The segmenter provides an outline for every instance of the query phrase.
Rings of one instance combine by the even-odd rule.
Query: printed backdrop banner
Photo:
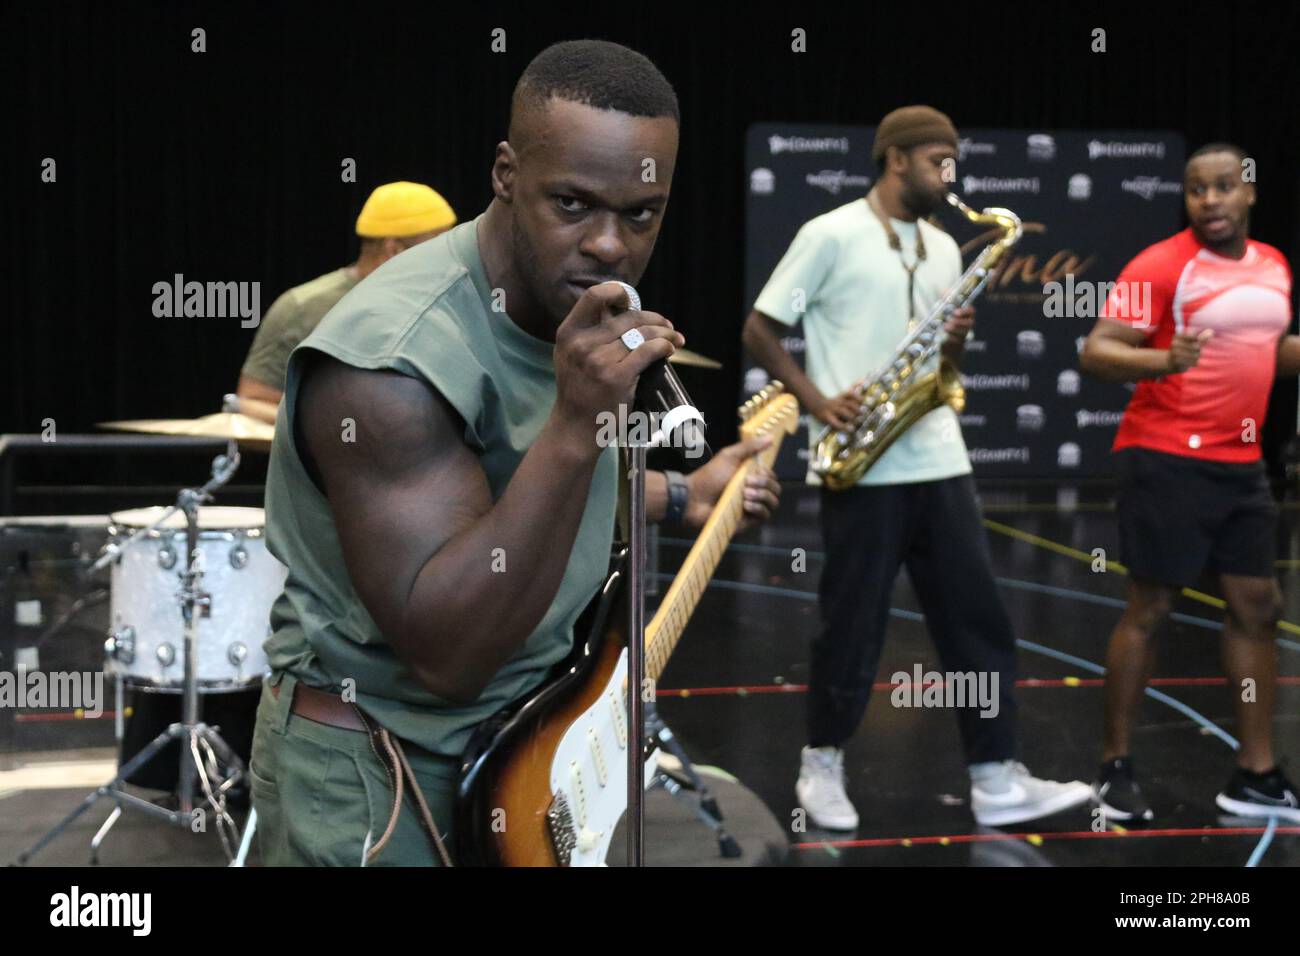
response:
[[[1025,222],[1025,236],[1007,255],[976,303],[976,331],[961,362],[968,403],[960,421],[977,477],[1035,478],[1095,477],[1110,474],[1109,448],[1132,387],[1097,381],[1079,372],[1077,355],[1099,309],[1093,283],[1112,282],[1135,253],[1181,228],[1183,138],[1169,131],[1126,131],[963,129],[953,190],[972,208],[999,206],[1013,210]],[[763,123],[750,126],[747,135],[746,313],[803,222],[846,203],[861,201],[876,176],[869,154],[875,127]],[[989,239],[952,209],[939,213],[940,223],[959,242],[966,267]],[[783,446],[777,470],[783,479],[802,479],[808,459],[806,427],[822,427],[805,414],[800,435]],[[747,355],[742,399],[766,385],[767,376]],[[782,340],[787,350],[802,363],[805,340],[798,325]]]

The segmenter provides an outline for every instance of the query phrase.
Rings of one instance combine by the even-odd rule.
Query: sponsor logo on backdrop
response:
[[[964,346],[964,351],[968,353],[982,353],[987,351],[987,340],[977,339],[969,339]]]
[[[971,156],[990,155],[996,155],[996,143],[979,142],[968,137],[958,139],[958,160],[963,161]]]
[[[1019,406],[1016,413],[1018,430],[1036,432],[1043,428],[1046,420],[1043,408],[1039,405],[1029,404]]]
[[[1077,443],[1067,442],[1059,446],[1057,454],[1057,461],[1058,467],[1065,468],[1077,468],[1081,462],[1081,452],[1080,447]]]
[[[968,451],[971,463],[982,464],[1015,463],[1028,464],[1030,460],[1030,450],[1027,446],[1018,448],[973,448]]]
[[[823,170],[817,173],[808,173],[805,178],[808,185],[824,189],[832,195],[838,195],[844,187],[851,187],[865,189],[870,186],[871,180],[869,176],[851,175],[844,170]]]
[[[801,336],[785,336],[780,339],[780,343],[786,352],[792,354],[802,354],[806,349],[806,340]]]
[[[1017,390],[1023,391],[1028,390],[1031,377],[1027,374],[1003,374],[999,375],[981,374],[961,374],[962,385],[968,390],[980,391]]]
[[[1183,187],[1181,182],[1163,180],[1156,176],[1142,176],[1124,180],[1121,185],[1121,191],[1138,195],[1145,200],[1150,201],[1158,194],[1181,194]]]
[[[984,427],[987,423],[987,416],[980,414],[964,414],[959,417],[959,422],[962,427]]]
[[[1017,335],[1017,352],[1020,357],[1027,358],[1039,358],[1045,350],[1045,341],[1042,333],[1036,330],[1022,330]]]
[[[1027,159],[1034,161],[1050,161],[1056,156],[1056,144],[1053,136],[1046,134],[1032,134],[1027,137]]]
[[[1077,428],[1119,426],[1123,416],[1123,411],[1109,410],[1080,410],[1075,411]]]
[[[766,168],[759,168],[752,171],[750,177],[750,184],[751,192],[758,194],[770,194],[774,192],[775,178],[773,172]]]
[[[1059,373],[1057,380],[1057,393],[1061,395],[1077,395],[1079,392],[1081,379],[1080,375],[1077,371],[1070,369],[1066,369]]]
[[[1091,197],[1092,187],[1091,177],[1083,173],[1076,173],[1069,178],[1067,193],[1069,199],[1077,201],[1085,201]]]
[[[988,176],[984,177],[967,176],[962,179],[963,192],[968,195],[982,192],[1007,193],[1031,193],[1036,194],[1040,192],[1041,182],[1040,177],[1013,177],[1009,178]]]
[[[830,153],[849,154],[849,141],[847,137],[811,137],[795,136],[787,137],[773,135],[768,137],[770,154],[775,155],[785,152],[802,153]]]
[[[1164,159],[1167,146],[1162,142],[1136,142],[1091,140],[1087,145],[1089,159],[1093,161],[1100,159],[1122,159],[1147,158]]]

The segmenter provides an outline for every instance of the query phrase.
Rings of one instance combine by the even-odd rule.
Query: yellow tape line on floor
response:
[[[1016,528],[986,518],[983,523],[988,528],[1008,536],[1090,564],[1096,560],[1094,555]],[[1224,600],[1192,588],[1183,588],[1180,593],[1193,600],[1220,609],[1226,606]],[[1114,571],[1127,576],[1127,568],[1117,561],[1105,560],[1106,571]],[[1300,635],[1300,626],[1287,621],[1279,621],[1278,628],[1289,633]]]

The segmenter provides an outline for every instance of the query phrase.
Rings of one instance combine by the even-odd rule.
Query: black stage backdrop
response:
[[[260,282],[263,311],[282,290],[348,262],[356,252],[351,223],[371,187],[406,178],[433,184],[466,219],[486,205],[492,148],[504,135],[510,89],[530,57],[554,40],[593,35],[626,43],[654,58],[677,88],[683,106],[683,138],[669,214],[642,290],[647,305],[672,317],[695,349],[723,360],[725,372],[687,371],[687,384],[711,420],[715,446],[731,434],[741,381],[740,324],[749,307],[744,294],[745,131],[756,121],[869,125],[898,105],[926,101],[950,113],[960,128],[1166,130],[1183,134],[1189,149],[1214,138],[1238,141],[1257,161],[1260,196],[1253,233],[1296,259],[1300,126],[1293,121],[1300,66],[1294,54],[1300,21],[1295,4],[1193,3],[1151,10],[1135,4],[954,6],[799,3],[758,10],[751,4],[498,4],[56,3],[18,2],[0,12],[0,94],[5,124],[0,187],[4,197],[3,353],[0,357],[0,432],[38,432],[50,418],[60,434],[89,430],[96,420],[133,417],[194,417],[214,410],[230,389],[254,332],[232,319],[155,319],[152,286],[179,273],[191,281]],[[1264,443],[1271,455],[1294,429],[1295,383],[1278,386]],[[64,481],[91,481],[69,463],[50,463]],[[119,479],[151,481],[126,459],[115,468]],[[1128,248],[1131,222],[1113,221],[1117,245]],[[356,183],[341,182],[341,163],[356,160]],[[42,162],[54,158],[57,181],[42,182]],[[205,30],[206,52],[191,52],[195,28]],[[804,31],[807,52],[792,52],[793,30]],[[491,50],[496,28],[505,30],[506,53]],[[1096,29],[1105,30],[1106,52],[1092,52]]]

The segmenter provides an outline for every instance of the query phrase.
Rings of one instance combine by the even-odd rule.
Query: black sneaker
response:
[[[1097,780],[1093,785],[1094,797],[1108,819],[1122,821],[1139,820],[1148,822],[1154,818],[1154,812],[1142,794],[1136,782],[1131,757],[1118,757],[1102,764],[1099,770]]]
[[[1236,816],[1251,817],[1274,817],[1293,822],[1300,822],[1300,792],[1285,776],[1278,766],[1263,774],[1256,774],[1238,767],[1222,792],[1217,795],[1216,803],[1219,808]]]

